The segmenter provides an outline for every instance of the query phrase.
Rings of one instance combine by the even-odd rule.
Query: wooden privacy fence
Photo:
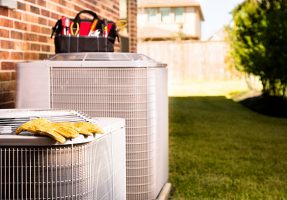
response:
[[[228,50],[227,43],[222,41],[209,41],[205,42],[197,41],[150,41],[146,42],[138,42],[138,52],[145,54],[157,61],[163,62],[168,64],[169,74],[169,84],[187,84],[191,82],[204,81],[227,81],[231,80],[238,79],[227,66],[225,62],[225,56]]]

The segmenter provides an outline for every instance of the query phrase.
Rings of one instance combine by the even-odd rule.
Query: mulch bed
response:
[[[266,95],[262,95],[258,96],[245,99],[239,102],[243,105],[256,112],[266,115],[276,117],[287,118],[287,100],[281,97],[270,96]]]

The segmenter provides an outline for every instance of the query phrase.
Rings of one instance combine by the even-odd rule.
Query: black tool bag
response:
[[[56,53],[82,52],[114,52],[114,45],[115,41],[118,36],[116,25],[113,21],[109,21],[105,19],[100,19],[97,14],[92,11],[84,10],[79,12],[74,19],[71,19],[63,17],[57,21],[55,25],[52,29],[51,39],[55,33],[54,41],[55,45],[55,49]],[[80,16],[82,14],[87,14],[92,16],[94,18],[92,20],[88,19],[81,19]]]

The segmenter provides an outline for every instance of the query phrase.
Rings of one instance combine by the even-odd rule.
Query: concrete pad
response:
[[[168,200],[170,194],[171,188],[171,183],[166,183],[162,189],[156,200]]]

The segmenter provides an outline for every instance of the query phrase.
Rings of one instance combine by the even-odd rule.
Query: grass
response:
[[[215,81],[194,81],[183,83],[174,83],[169,85],[168,92],[169,90],[169,96],[181,96],[179,97],[188,96],[214,96],[225,95],[231,93],[235,91],[241,92],[249,90],[245,80],[246,79],[237,79],[237,80]]]
[[[170,121],[170,169],[169,180],[172,184],[172,194],[171,199],[202,199],[206,200],[211,199],[225,200],[246,199],[287,199],[287,119],[269,117],[261,115],[249,110],[241,105],[223,97],[174,97],[169,99]]]

